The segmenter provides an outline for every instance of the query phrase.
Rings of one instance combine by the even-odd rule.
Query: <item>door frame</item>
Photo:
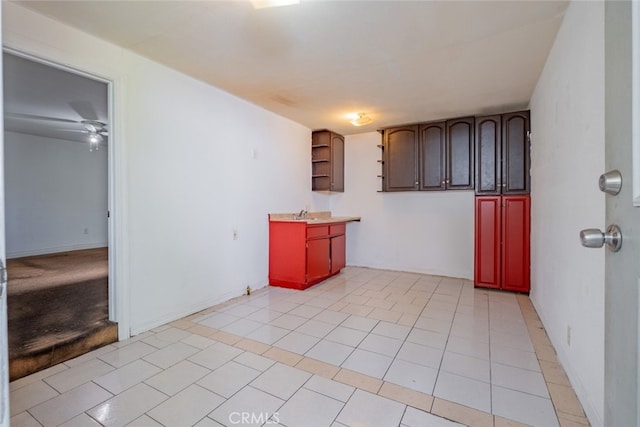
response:
[[[123,140],[122,136],[121,123],[116,113],[121,108],[116,108],[116,102],[122,102],[123,96],[119,96],[122,85],[117,80],[65,64],[14,48],[4,45],[3,51],[26,59],[97,81],[107,84],[108,118],[107,129],[109,133],[108,156],[108,200],[107,204],[108,218],[108,291],[109,320],[116,322],[118,326],[118,339],[123,340],[130,337],[128,293],[125,281],[126,261],[124,255],[124,249],[126,242],[126,235],[124,231],[124,211],[125,201]]]

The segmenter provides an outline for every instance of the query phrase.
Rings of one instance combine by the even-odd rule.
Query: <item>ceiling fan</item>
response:
[[[51,117],[30,114],[5,112],[5,116],[14,119],[46,121],[51,122],[81,124],[85,129],[65,129],[59,128],[54,130],[65,132],[78,132],[88,134],[88,139],[90,151],[98,150],[100,143],[109,135],[106,123],[101,122],[97,120],[76,120]]]

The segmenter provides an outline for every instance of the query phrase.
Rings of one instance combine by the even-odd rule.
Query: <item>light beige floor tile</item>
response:
[[[304,388],[311,390],[342,402],[346,402],[354,392],[355,388],[345,384],[317,375],[313,375],[304,385]]]
[[[529,427],[525,424],[519,423],[519,422],[502,417],[498,416],[494,416],[494,427]]]
[[[225,363],[231,360],[243,352],[242,350],[220,342],[219,342],[195,354],[187,359],[191,362],[195,363],[212,370],[221,366]]]
[[[266,357],[271,359],[285,364],[290,366],[294,366],[302,360],[303,356],[275,347],[273,347],[267,351],[262,354]]]
[[[157,350],[157,348],[141,341],[137,341],[113,351],[99,356],[100,360],[109,364],[117,368],[143,357]]]
[[[62,366],[73,367],[81,364],[89,360],[94,359],[98,357],[103,354],[109,353],[117,348],[113,345],[108,345],[103,347],[102,347],[70,360],[65,361],[63,364],[55,365],[58,366]]]
[[[152,388],[145,384],[139,384],[93,408],[87,412],[90,416],[102,424],[115,427],[125,426],[162,402],[168,399],[168,396]]]
[[[550,400],[530,394],[493,385],[491,394],[492,396],[492,409],[494,414],[526,424],[536,426],[555,427],[559,425],[557,417],[552,404]]]
[[[448,419],[473,427],[493,427],[493,417],[491,414],[481,411],[456,403],[444,399],[434,398],[431,413],[435,414]]]
[[[217,329],[202,325],[198,324],[194,324],[194,326],[193,326],[187,330],[188,332],[206,337],[210,337],[214,335],[220,331]]]
[[[213,345],[216,341],[202,336],[197,334],[190,334],[189,336],[179,341],[190,346],[200,349],[204,349]]]
[[[336,419],[339,422],[351,426],[359,425],[373,427],[378,427],[395,426],[399,425],[406,408],[406,406],[398,402],[361,390],[356,390]]]
[[[388,310],[380,308],[376,308],[370,313],[369,313],[368,317],[374,319],[381,320],[394,323],[398,321],[402,315],[402,313],[395,312]]]
[[[586,417],[576,416],[564,413],[559,413],[559,420],[561,427],[567,426],[572,427],[578,427],[589,426],[591,425]]]
[[[267,351],[271,348],[271,346],[254,340],[245,338],[235,343],[234,347],[240,348],[257,354],[262,354]]]
[[[63,363],[59,364],[51,367],[11,382],[10,385],[10,391],[13,392],[25,386],[39,381],[47,377],[68,369],[68,367]]]
[[[333,378],[341,368],[309,357],[305,357],[301,360],[294,366],[297,368],[315,374],[328,378]]]
[[[406,405],[426,411],[431,409],[433,401],[433,396],[414,390],[408,389],[402,386],[389,382],[385,381],[379,391],[378,394],[384,397],[397,401]]]
[[[375,308],[379,308],[387,310],[391,309],[394,305],[395,303],[391,301],[387,301],[383,299],[377,298],[371,298],[364,304]]]
[[[254,369],[233,361],[230,361],[212,372],[198,381],[197,384],[223,397],[228,398],[240,390],[260,375],[261,371]]]
[[[262,425],[271,417],[275,414],[282,405],[284,401],[274,396],[249,386],[244,388],[209,414],[208,417],[224,425],[241,425],[242,421],[241,414],[243,413],[255,414],[256,417],[263,417],[260,423],[244,424],[247,425]]]
[[[247,351],[232,359],[236,362],[252,368],[262,372],[267,369],[275,363],[275,361],[266,357]]]
[[[370,312],[374,310],[374,307],[363,305],[350,303],[339,311],[347,313],[358,316],[367,316]]]
[[[138,360],[131,363],[95,379],[94,382],[114,394],[118,394],[127,389],[161,372],[161,369],[142,360]]]
[[[183,360],[200,351],[200,349],[188,345],[182,342],[174,342],[144,357],[143,360],[163,369],[165,369]]]
[[[358,295],[351,294],[344,297],[343,300],[352,304],[363,305],[369,300],[369,297]]]
[[[291,426],[324,427],[331,424],[343,407],[343,403],[334,399],[304,388],[299,390],[277,411],[277,420],[284,425]]]
[[[230,333],[223,331],[218,331],[210,337],[210,338],[222,343],[230,345],[234,345],[239,341],[243,339],[243,337]]]
[[[563,368],[557,363],[547,361],[543,360],[539,360],[539,364],[545,379],[549,383],[557,384],[571,387],[571,385],[565,372]]]
[[[165,401],[147,413],[153,419],[166,426],[173,426],[177,427],[182,426],[188,427],[193,425],[204,417],[225,401],[225,399],[208,390],[197,385],[192,385]]]
[[[42,427],[40,423],[27,412],[22,412],[10,418],[10,425],[14,427]]]
[[[549,383],[547,384],[554,406],[559,413],[564,413],[580,417],[584,417],[585,415],[581,405],[574,391],[571,387],[563,385]]]
[[[410,407],[408,407],[402,419],[402,426],[411,427],[422,427],[426,426],[435,427],[467,427],[462,424],[454,422],[427,412]]]
[[[180,319],[173,322],[169,323],[170,326],[180,329],[186,330],[194,326],[194,323],[190,321],[185,318],[186,319]]]
[[[397,324],[402,325],[413,327],[418,319],[420,317],[417,315],[407,314],[405,313],[398,319]]]
[[[63,393],[103,375],[115,369],[114,367],[99,359],[91,359],[86,362],[68,369],[44,379],[45,382],[61,393]],[[120,351],[119,349],[114,351]],[[106,355],[100,356],[105,357]]]
[[[164,427],[162,425],[146,415],[142,415],[129,424],[127,424],[127,427]]]
[[[169,396],[174,395],[205,376],[212,371],[204,367],[188,361],[183,361],[173,366],[146,380],[145,383],[154,388]]]
[[[103,402],[112,397],[112,395],[102,388],[93,383],[87,383],[71,390],[30,409],[30,413],[44,426],[57,426],[73,418],[87,410]]]
[[[303,371],[281,363],[276,363],[251,382],[251,386],[257,389],[261,390],[284,400],[288,399],[311,377],[310,373]],[[283,377],[288,380],[283,381]]]
[[[373,393],[377,393],[383,384],[383,380],[346,369],[341,369],[334,377],[333,380]]]
[[[82,413],[61,425],[60,427],[101,427],[101,424],[100,424],[92,418],[86,414]]]
[[[13,416],[21,413],[39,404],[59,395],[57,391],[42,380],[35,382],[33,382],[18,389],[10,391],[10,415]]]
[[[433,395],[437,397],[459,403],[472,408],[489,413],[491,412],[491,385],[488,383],[442,371],[440,371],[438,375]]]

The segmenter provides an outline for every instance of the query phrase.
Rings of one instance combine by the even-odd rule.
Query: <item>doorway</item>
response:
[[[6,51],[3,55],[4,68],[5,190],[7,265],[9,280],[7,285],[10,376],[13,380],[77,356],[117,340],[117,325],[110,320],[110,284],[109,175],[109,82],[75,71]]]

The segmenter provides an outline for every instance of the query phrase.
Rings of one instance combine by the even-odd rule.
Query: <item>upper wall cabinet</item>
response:
[[[474,189],[473,161],[474,145],[474,118],[465,118],[445,121],[383,129],[383,191],[413,191],[417,190],[428,191],[454,189]]]
[[[323,191],[344,192],[344,138],[343,136],[328,130],[312,131],[312,191]]]
[[[463,118],[448,121],[446,122],[447,130],[447,164],[446,185],[448,189],[474,189],[474,118]]]
[[[418,138],[419,130],[418,126],[407,126],[388,129],[384,130],[384,154],[383,163],[384,191],[409,191],[418,189],[418,176],[417,172],[418,160]]]
[[[512,113],[480,117],[476,118],[475,132],[476,136],[476,193],[486,195],[509,194],[528,194],[530,190],[530,148],[529,136],[530,124],[528,111],[523,111]]]

